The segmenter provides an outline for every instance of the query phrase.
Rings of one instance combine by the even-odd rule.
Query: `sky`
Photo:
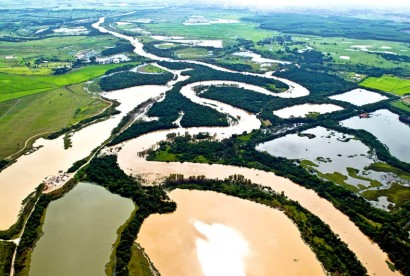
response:
[[[330,8],[337,7],[341,8],[345,7],[368,8],[410,8],[410,0],[209,0],[206,2],[214,2],[219,3],[223,5],[230,4],[236,5],[258,7],[263,8],[269,7],[273,8],[282,7],[302,7],[325,8]]]

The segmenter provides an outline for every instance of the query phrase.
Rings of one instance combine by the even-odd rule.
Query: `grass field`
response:
[[[402,96],[406,94],[410,94],[410,79],[405,79],[392,76],[386,76],[388,75],[377,78],[371,77],[366,79],[360,83],[360,86],[367,88],[375,89]]]
[[[56,131],[73,123],[75,123],[100,111],[105,108],[108,104],[100,100],[94,96],[84,91],[82,84],[56,89],[51,91],[29,96],[0,103],[0,160],[14,153],[23,148],[26,140],[31,136],[50,131]]]
[[[0,74],[0,85],[2,89],[0,92],[0,102],[6,101],[26,96],[46,91],[56,88],[74,84],[81,83],[105,74],[106,70],[114,68],[125,64],[108,64],[106,65],[94,65],[86,66],[63,75],[41,76],[30,76],[18,75]]]
[[[179,57],[177,58],[188,59],[192,59],[204,57],[208,56],[209,54],[207,50],[203,48],[198,48],[191,47],[187,48],[175,51],[175,54]]]
[[[129,275],[139,275],[143,276],[148,275],[152,275],[149,265],[149,263],[141,249],[135,244],[131,246],[131,259],[128,265],[129,273]]]
[[[138,66],[138,71],[144,73],[161,74],[166,72],[168,72],[154,65],[150,64],[147,64],[139,67]]]
[[[405,111],[410,112],[410,98],[406,98],[405,100],[395,101],[397,102],[392,103],[392,105]]]
[[[53,67],[53,61],[64,62],[55,64],[55,67],[62,65],[66,62],[74,61],[76,53],[83,51],[94,51],[98,52],[103,50],[107,47],[112,47],[120,40],[110,35],[102,35],[98,36],[73,36],[55,37],[37,40],[16,43],[0,41],[0,69],[4,71],[4,68],[27,67],[26,64],[30,62],[30,67],[34,67],[34,63],[36,59],[42,58],[50,62],[46,64],[39,64],[46,69],[42,71]]]
[[[324,37],[308,35],[302,35],[292,34],[292,42],[287,42],[285,46],[292,50],[303,50],[308,46],[314,49],[332,57],[334,63],[339,64],[363,65],[389,69],[399,67],[410,70],[410,63],[387,60],[386,59],[371,52],[388,52],[397,53],[395,54],[410,57],[410,51],[407,44],[399,42],[372,40],[363,40],[338,37]],[[284,46],[274,43],[270,44],[272,45],[257,45],[256,48],[260,51],[268,51],[275,53],[280,50],[283,50]],[[369,46],[362,48],[355,46]]]

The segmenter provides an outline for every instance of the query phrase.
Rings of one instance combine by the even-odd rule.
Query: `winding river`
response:
[[[247,120],[254,120],[254,115],[249,115],[239,119],[234,131],[232,126],[225,128],[210,128],[204,127],[153,132],[136,138],[122,144],[122,150],[118,152],[118,161],[121,168],[129,174],[139,174],[146,178],[153,183],[168,175],[178,173],[183,174],[187,177],[192,175],[204,175],[209,178],[225,178],[233,174],[241,174],[255,183],[270,187],[279,192],[283,191],[290,199],[298,201],[302,206],[318,216],[331,227],[332,231],[344,241],[368,270],[369,275],[393,275],[397,273],[390,270],[385,262],[389,258],[381,249],[359,230],[357,226],[345,215],[324,199],[319,196],[314,192],[296,184],[285,178],[277,176],[272,173],[246,168],[231,166],[185,163],[174,163],[148,162],[143,157],[139,157],[138,153],[154,146],[159,142],[166,139],[167,134],[177,132],[181,134],[188,132],[192,135],[201,132],[207,132],[219,138],[228,137],[234,133],[238,134],[260,127],[247,122]],[[142,44],[137,39],[110,31],[100,26],[105,21],[102,17],[97,24],[92,25],[101,31],[129,41],[136,47],[135,52],[139,55],[159,61],[179,62],[171,59],[159,57],[145,52]],[[288,84],[291,88],[286,93],[293,97],[310,94],[307,89],[294,83],[281,79],[277,79]],[[211,105],[207,104],[205,99],[197,97],[195,101],[219,110],[227,105],[214,101]],[[216,70],[238,73],[221,67],[196,61],[183,61],[207,66]],[[190,83],[189,87],[184,87],[181,91],[185,96],[195,94],[192,89],[195,85]],[[244,73],[245,74],[261,76],[260,74]],[[272,77],[268,72],[265,77]]]
[[[229,137],[233,134],[240,134],[260,127],[260,123],[256,116],[234,107],[215,101],[200,98],[194,93],[193,88],[201,83],[193,83],[182,88],[181,93],[195,102],[205,105],[237,118],[237,122],[229,127],[221,127],[217,128],[203,127],[153,132],[123,143],[122,148],[117,154],[120,167],[128,174],[140,174],[152,182],[157,181],[173,173],[180,173],[186,176],[197,175],[204,175],[209,178],[224,178],[234,174],[241,174],[255,183],[271,187],[279,192],[283,191],[290,199],[298,201],[304,207],[321,218],[345,242],[367,269],[370,275],[390,275],[394,274],[387,266],[385,262],[387,255],[358,229],[348,218],[330,203],[317,195],[314,191],[306,189],[283,177],[279,177],[272,173],[242,167],[203,164],[147,162],[143,157],[139,157],[138,153],[154,146],[172,132],[196,134],[200,132],[207,132],[219,138]],[[108,93],[106,97],[116,99],[120,102],[120,114],[82,129],[72,135],[73,147],[65,151],[63,145],[63,136],[52,141],[40,139],[34,145],[43,147],[33,153],[19,158],[17,162],[0,173],[0,229],[7,229],[15,222],[21,206],[21,201],[47,176],[57,174],[59,170],[67,170],[72,163],[89,155],[92,150],[108,138],[112,130],[119,122],[124,115],[139,104],[151,98],[158,97],[166,92],[176,81],[164,86],[140,86]],[[100,25],[104,22],[104,17],[92,26],[104,33],[108,33],[131,42],[137,54],[158,61],[180,62],[167,58],[163,58],[147,53],[143,49],[143,44],[131,37],[107,30]],[[244,74],[276,79],[288,84],[291,88],[286,92],[275,94],[275,96],[290,97],[304,96],[310,94],[307,89],[293,82],[272,76],[268,73],[264,75],[251,73],[240,73]],[[201,62],[183,60],[185,62],[203,65],[216,70],[238,73],[221,67]],[[215,84],[219,82],[209,82]]]

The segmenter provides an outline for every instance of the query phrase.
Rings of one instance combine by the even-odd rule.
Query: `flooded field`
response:
[[[306,117],[313,116],[317,114],[321,114],[330,113],[336,111],[342,110],[343,108],[339,106],[332,104],[312,104],[306,103],[308,104],[297,105],[289,107],[284,108],[279,110],[273,111],[273,114],[281,118],[288,119],[288,118],[299,117]]]
[[[367,169],[369,165],[377,161],[377,159],[367,146],[352,136],[348,135],[321,127],[318,127],[301,132],[300,134],[290,134],[271,141],[266,142],[257,146],[256,150],[265,151],[274,156],[284,157],[290,159],[307,160],[309,168],[317,171],[323,174],[333,174],[337,172],[341,183],[353,186],[359,190],[369,188],[373,186],[382,186],[385,188],[389,187],[393,182],[400,182],[404,184],[410,184],[409,181],[400,178],[395,174],[387,172],[379,172]]]
[[[342,101],[351,103],[352,104],[358,106],[362,106],[368,104],[374,103],[387,99],[387,97],[375,92],[369,91],[365,89],[356,89],[340,94],[329,97],[330,99]]]
[[[296,226],[281,212],[263,205],[213,192],[181,190],[174,190],[169,195],[177,204],[177,209],[175,213],[164,215],[151,215],[143,224],[137,240],[145,250],[154,264],[163,275],[273,275],[323,275],[324,273],[314,254],[303,241]]]
[[[113,244],[117,237],[117,230],[130,216],[135,207],[132,201],[113,194],[99,186],[86,183],[79,183],[75,188],[62,198],[51,203],[47,210],[43,228],[44,235],[39,240],[33,252],[30,267],[30,276],[54,275],[91,275],[104,275],[105,266],[109,261]]]
[[[264,58],[262,58],[262,56],[251,51],[245,51],[241,52],[236,52],[231,55],[238,56],[248,58],[250,58],[252,62],[264,64],[264,63],[268,63],[287,64],[291,64],[291,62],[284,61],[280,60],[276,60]]]
[[[410,148],[408,138],[410,135],[410,127],[400,121],[398,115],[385,109],[381,109],[370,114],[370,118],[362,119],[358,117],[354,117],[340,122],[343,126],[355,129],[363,129],[373,134],[378,140],[389,148],[391,154],[400,160],[405,162],[410,163]]]

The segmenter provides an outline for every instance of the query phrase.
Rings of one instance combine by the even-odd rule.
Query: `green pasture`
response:
[[[210,56],[207,50],[203,48],[201,48],[189,47],[184,49],[178,50],[176,50],[175,53],[178,57],[178,58],[185,59],[192,59],[204,57]]]
[[[392,104],[392,105],[405,111],[410,112],[410,98],[406,98],[405,100],[400,100],[390,104]]]
[[[232,44],[238,38],[242,38],[256,42],[264,38],[272,36],[278,32],[273,31],[258,29],[256,23],[243,22],[231,24],[194,25],[183,25],[182,22],[174,22],[161,22],[157,24],[144,24],[144,28],[156,35],[175,36],[182,36],[188,39],[199,39],[220,40],[224,40],[224,46]]]
[[[151,64],[147,64],[139,67],[138,66],[138,71],[144,73],[146,73],[161,74],[166,72],[168,72],[154,65]]]
[[[8,42],[0,41],[0,68],[28,67],[43,67],[48,68],[57,67],[76,60],[75,55],[81,51],[90,52],[92,51],[99,52],[105,49],[105,47],[113,47],[118,40],[118,39],[110,35],[100,35],[98,36],[75,36],[53,37],[39,40],[35,40],[23,42]],[[35,60],[40,58],[49,62],[47,63],[41,63],[37,66],[34,64]],[[16,58],[5,58],[12,56]],[[20,72],[9,72],[18,74]],[[55,64],[52,62],[58,62]]]
[[[399,78],[394,76],[393,76],[386,75],[378,78],[372,77],[370,77],[366,79],[360,83],[360,86],[367,88],[379,90],[398,95],[398,96],[402,96],[406,94],[410,94],[410,79]]]
[[[373,40],[364,40],[339,37],[324,37],[308,35],[299,35],[291,34],[292,41],[281,45],[273,41],[273,43],[268,45],[257,45],[254,47],[260,51],[268,51],[274,53],[282,51],[286,48],[290,50],[302,50],[307,48],[305,47],[312,47],[313,49],[333,58],[333,62],[337,64],[364,65],[387,69],[400,67],[410,70],[410,63],[388,60],[372,52],[390,52],[398,55],[410,57],[410,51],[408,44],[400,42]],[[353,46],[366,46],[369,51],[365,51]],[[344,59],[340,57],[348,57],[351,59]],[[282,58],[279,54],[277,58]]]
[[[81,83],[105,74],[107,70],[124,65],[125,64],[108,64],[104,65],[94,65],[86,66],[63,75],[39,76],[10,75],[0,73],[0,85],[2,88],[0,91],[0,102],[8,101],[9,100],[26,96],[50,90],[56,88],[74,84]]]
[[[90,117],[104,109],[109,105],[98,98],[84,91],[82,84],[57,89],[39,94],[29,96],[0,103],[0,142],[0,160],[14,153],[23,148],[26,140],[31,136],[50,131],[56,131],[75,123],[85,118]]]

